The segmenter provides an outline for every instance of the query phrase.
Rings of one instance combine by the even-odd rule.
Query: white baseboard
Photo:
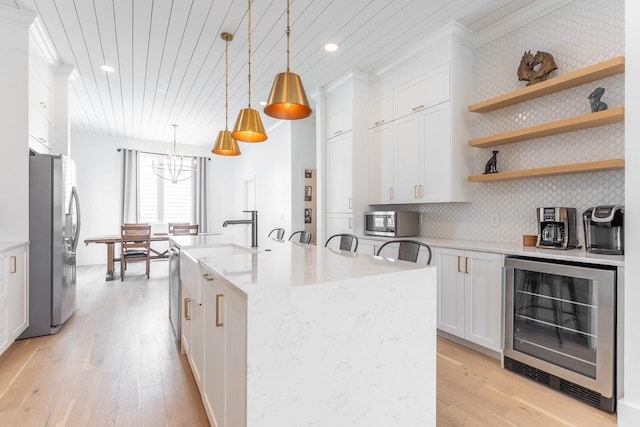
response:
[[[617,403],[617,421],[619,427],[634,427],[638,425],[638,420],[640,420],[640,405],[633,403],[625,401],[625,399],[620,399]]]

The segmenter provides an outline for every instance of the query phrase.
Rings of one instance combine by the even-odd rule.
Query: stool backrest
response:
[[[339,245],[339,249],[346,251],[357,252],[358,244],[358,239],[355,235],[347,233],[340,234],[336,234],[330,237],[325,244],[326,248],[335,237],[340,239]]]
[[[428,254],[427,257],[427,264],[430,264],[432,257],[432,252],[430,247],[425,243],[413,240],[392,240],[386,242],[380,246],[376,255],[380,256],[384,249],[389,245],[398,245],[398,249],[397,256],[391,258],[413,262],[417,262],[420,251],[422,249],[426,250]]]
[[[297,231],[293,233],[292,233],[288,240],[291,241],[293,237],[298,235],[299,237],[299,243],[308,244],[310,243],[311,239],[311,233],[306,231]]]

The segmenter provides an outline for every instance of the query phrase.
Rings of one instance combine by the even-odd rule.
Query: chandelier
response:
[[[161,178],[175,183],[189,179],[195,174],[196,170],[195,160],[189,157],[186,163],[182,152],[178,155],[176,152],[176,132],[177,124],[172,124],[174,136],[173,141],[173,153],[169,152],[167,154],[164,162],[158,162],[152,161],[152,167],[154,174]]]

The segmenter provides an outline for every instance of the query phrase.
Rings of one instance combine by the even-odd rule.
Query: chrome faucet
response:
[[[251,240],[252,240],[251,247],[255,249],[258,248],[258,229],[257,210],[247,210],[242,212],[251,213],[251,219],[241,220],[228,220],[223,223],[223,227],[227,227],[227,225],[244,224],[251,224],[251,235],[252,233]]]

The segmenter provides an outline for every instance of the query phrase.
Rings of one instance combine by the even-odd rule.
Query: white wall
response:
[[[315,117],[311,117],[304,120],[299,120],[291,122],[291,196],[292,200],[291,207],[291,230],[304,230],[304,169],[316,169],[315,136]],[[312,236],[312,242],[315,242],[316,236]]]
[[[2,151],[2,166],[0,170],[0,193],[2,197],[0,204],[0,239],[7,241],[29,241],[29,173],[28,150],[28,78],[29,72],[28,41],[29,27],[35,15],[10,8],[0,7],[0,56],[2,63],[0,70],[0,135]]]
[[[234,193],[233,204],[235,209],[227,219],[240,219],[249,218],[249,214],[241,212],[245,208],[245,182],[255,180],[255,207],[258,212],[258,246],[262,248],[270,230],[278,227],[285,228],[287,235],[291,232],[291,122],[283,121],[274,128],[267,130],[268,140],[262,143],[239,143],[242,154],[237,158],[238,162],[233,183]],[[226,232],[234,234],[236,243],[249,246],[250,242],[249,227],[244,225],[228,226]]]
[[[640,296],[640,288],[638,284],[640,277],[640,196],[635,185],[627,185],[625,192],[626,203],[625,210],[625,285],[624,322],[625,326],[624,343],[624,395],[618,406],[618,422],[620,427],[629,427],[638,425],[640,418],[640,361],[640,339],[638,335],[638,325],[640,325],[640,311],[637,306]],[[625,182],[636,184],[640,182],[640,151],[638,144],[640,137],[640,121],[629,118],[640,118],[640,38],[640,30],[638,23],[640,16],[640,4],[635,0],[625,0],[625,27],[626,93],[625,112],[627,119],[625,123],[626,159]]]
[[[122,153],[117,151],[118,148],[131,148],[160,153],[166,152],[172,144],[156,142],[77,133],[71,133],[71,158],[76,162],[78,181],[77,185],[81,207],[82,223],[80,235],[81,243],[86,237],[118,234],[121,221],[122,191]],[[221,231],[221,221],[230,213],[228,181],[233,172],[232,160],[211,154],[207,147],[179,146],[176,150],[185,154],[210,157],[209,168],[209,214],[210,232]],[[79,265],[106,263],[106,246],[95,244],[86,246],[81,244],[78,248],[77,260]]]

